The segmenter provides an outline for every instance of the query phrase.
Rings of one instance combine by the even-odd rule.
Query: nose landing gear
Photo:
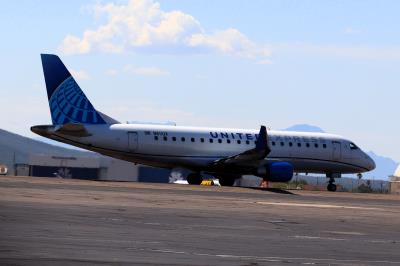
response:
[[[337,187],[335,183],[335,178],[340,178],[341,176],[341,174],[340,173],[336,173],[334,174],[326,174],[326,177],[329,178],[328,184],[327,186],[327,190],[333,192],[335,192],[337,189]]]
[[[334,192],[338,189],[337,188],[336,184],[333,183],[335,182],[334,178],[330,178],[330,179],[327,186],[327,190],[333,192]]]

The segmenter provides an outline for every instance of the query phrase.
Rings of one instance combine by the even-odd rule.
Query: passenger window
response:
[[[185,137],[181,137],[181,141],[184,142],[185,142]]]
[[[213,139],[209,139],[209,142],[212,143],[213,143]]]
[[[293,143],[291,142],[289,142],[289,146],[292,147],[293,145]]]
[[[246,140],[246,144],[249,145],[250,143],[250,141]]]
[[[218,139],[218,143],[222,143],[222,140],[220,139]]]
[[[301,143],[297,143],[297,146],[300,147],[301,147]]]
[[[195,142],[195,138],[191,138],[191,142]]]
[[[154,140],[158,141],[156,140],[158,140],[158,136],[154,136]]]
[[[319,145],[318,144],[314,144],[315,148],[318,148]]]
[[[204,142],[204,138],[200,138],[200,140],[203,144]]]
[[[164,136],[163,139],[165,141],[167,141],[167,136]]]
[[[176,141],[176,137],[172,137],[172,140],[175,141]]]
[[[280,145],[283,146],[284,146],[284,142],[280,142]]]
[[[241,144],[241,140],[237,140],[237,144]]]
[[[273,140],[272,145],[272,146],[276,146],[274,145],[276,144]]]
[[[308,143],[306,143],[306,147],[309,148],[310,146],[310,144]]]
[[[231,140],[229,139],[227,139],[227,143],[230,144],[231,142]]]
[[[326,144],[323,144],[323,147],[324,149],[328,147],[327,146]]]

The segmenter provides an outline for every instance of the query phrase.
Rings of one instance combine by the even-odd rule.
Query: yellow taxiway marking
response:
[[[351,209],[370,210],[379,210],[379,208],[370,207],[352,206],[337,205],[325,204],[305,203],[301,203],[281,202],[256,202],[257,204],[266,205],[285,206],[298,207],[302,207],[321,208],[330,208],[347,209]]]

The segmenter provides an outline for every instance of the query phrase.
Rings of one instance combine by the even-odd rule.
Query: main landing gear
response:
[[[233,186],[235,181],[235,178],[230,176],[219,176],[217,177],[221,186]]]
[[[218,175],[214,177],[218,179],[221,186],[233,186],[235,181],[238,177],[234,175]],[[187,177],[186,179],[188,183],[188,184],[195,185],[199,185],[202,183],[203,179],[202,175],[199,173],[190,173]]]
[[[203,179],[200,173],[191,173],[187,176],[187,180],[188,184],[195,185],[200,185],[202,183]]]

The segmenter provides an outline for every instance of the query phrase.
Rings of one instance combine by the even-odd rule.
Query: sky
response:
[[[120,121],[172,121],[180,125],[250,128],[257,128],[262,124],[272,129],[282,129],[297,124],[309,124],[318,126],[330,133],[342,135],[351,139],[365,150],[374,152],[400,161],[399,133],[400,63],[400,1],[339,1],[277,1],[226,1],[178,0],[86,1],[20,1],[3,1],[0,11],[0,63],[1,79],[0,118],[1,128],[30,137],[35,136],[29,129],[31,125],[51,123],[39,53],[54,53],[59,55],[97,109]]]

